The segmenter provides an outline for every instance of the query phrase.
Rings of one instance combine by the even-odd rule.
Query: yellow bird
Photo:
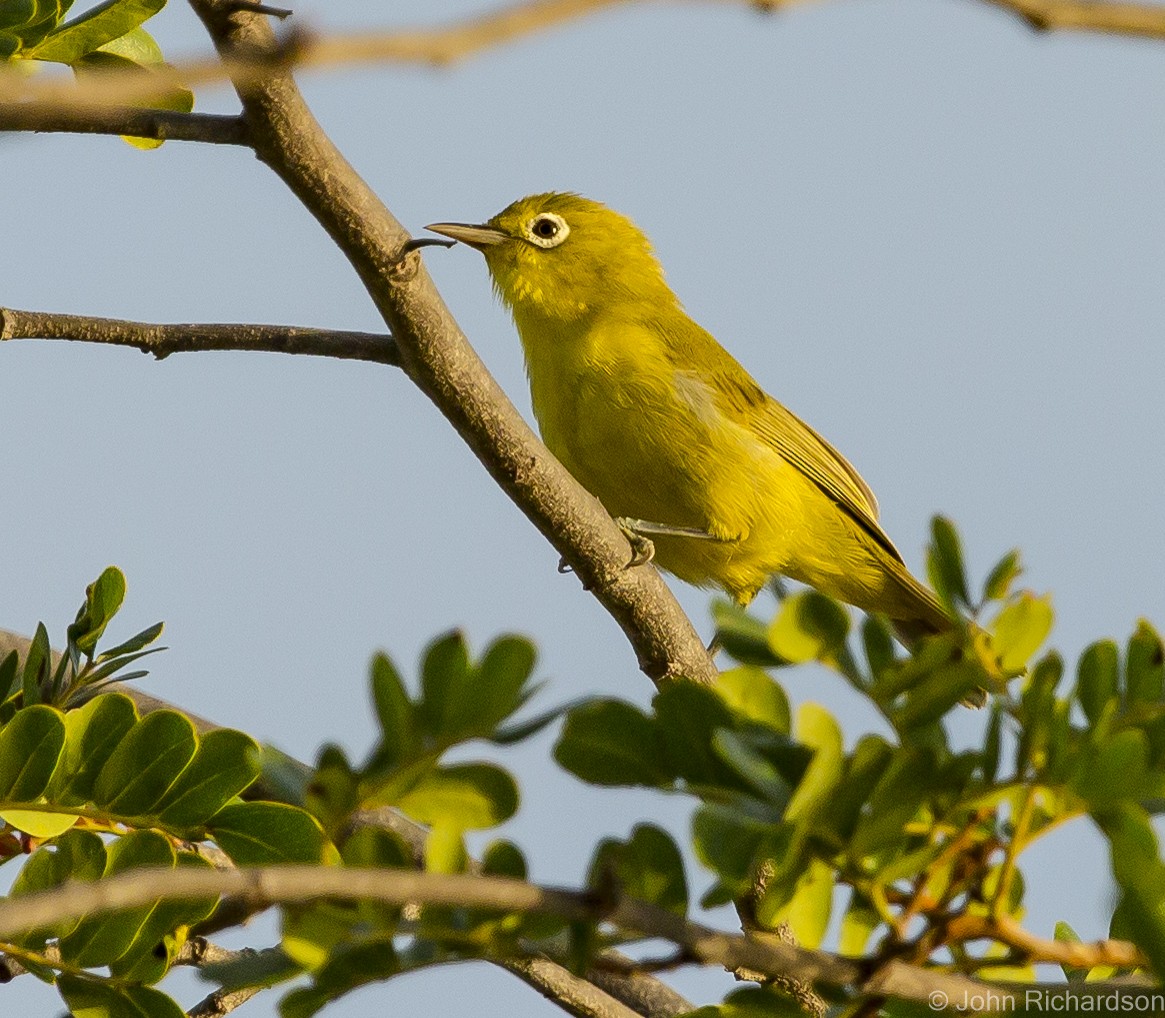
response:
[[[484,224],[436,223],[426,228],[476,248],[484,255],[496,291],[512,313],[524,351],[535,413],[545,444],[658,565],[691,584],[720,586],[741,605],[747,604],[773,574],[784,575],[865,610],[887,615],[907,638],[949,628],[951,621],[935,595],[912,575],[878,522],[876,498],[855,469],[819,434],[767,394],[715,338],[691,319],[667,283],[647,238],[631,220],[597,202],[569,193],[544,193],[520,199]]]

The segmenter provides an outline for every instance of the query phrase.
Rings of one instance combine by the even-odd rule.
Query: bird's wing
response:
[[[731,372],[717,371],[712,377],[713,384],[727,411],[741,423],[745,424],[793,466],[809,479],[900,563],[904,559],[877,522],[878,506],[874,494],[853,466],[816,431],[784,406],[764,393],[743,369]]]
[[[903,563],[901,555],[877,522],[878,506],[872,491],[853,466],[821,436],[792,412],[766,394],[741,365],[708,333],[680,311],[678,320],[661,328],[658,320],[652,323],[663,338],[677,367],[700,377],[711,384],[722,411],[766,442],[783,458],[803,474],[896,560]]]

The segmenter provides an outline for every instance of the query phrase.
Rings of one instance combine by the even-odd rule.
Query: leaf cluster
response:
[[[570,711],[554,754],[561,765],[591,784],[644,786],[696,796],[691,832],[695,853],[715,877],[702,902],[706,907],[731,901],[762,928],[788,923],[801,945],[818,947],[841,905],[840,952],[868,958],[874,968],[891,959],[955,968],[990,978],[1034,978],[1031,963],[1055,959],[1054,943],[1041,956],[1038,937],[1015,934],[1024,912],[1020,856],[1034,841],[1067,822],[1090,817],[1110,840],[1121,899],[1112,921],[1112,936],[1130,940],[1156,972],[1165,972],[1165,939],[1159,904],[1165,896],[1165,873],[1150,818],[1165,807],[1165,657],[1160,636],[1142,621],[1122,652],[1112,640],[1095,643],[1081,655],[1074,684],[1065,682],[1063,662],[1055,651],[1035,658],[1053,623],[1050,599],[1012,589],[1019,572],[1018,555],[1009,554],[991,571],[978,598],[972,598],[957,535],[949,522],[936,520],[930,558],[930,577],[949,607],[965,620],[954,632],[922,641],[909,655],[900,652],[884,619],[867,617],[854,633],[845,609],[812,590],[789,595],[767,623],[726,603],[715,607],[721,643],[739,663],[709,687],[678,684],[658,692],[650,714],[619,700],[597,700]],[[842,676],[879,713],[885,726],[847,746],[837,719],[820,705],[806,702],[793,713],[776,676],[792,665],[814,661]],[[956,746],[950,726],[953,715],[982,700],[984,689],[995,693],[977,745]],[[655,886],[678,886],[683,874],[673,870]],[[1090,977],[1108,977],[1120,967],[1097,964]]]
[[[108,0],[66,21],[74,0],[0,0],[0,60],[49,62],[67,65],[80,77],[117,69],[148,76],[164,63],[162,51],[152,36],[141,26],[166,6],[166,0]],[[141,106],[186,112],[193,110],[194,96],[188,89],[159,86],[157,93],[142,101]],[[126,141],[140,148],[155,148],[161,142],[127,137]]]

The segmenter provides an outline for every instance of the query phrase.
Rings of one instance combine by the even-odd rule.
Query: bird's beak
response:
[[[502,243],[510,239],[506,233],[492,226],[458,223],[434,223],[425,227],[425,229],[451,238],[466,244],[479,250]]]

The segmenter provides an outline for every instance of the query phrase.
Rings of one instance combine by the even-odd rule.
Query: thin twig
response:
[[[249,144],[245,121],[235,115],[202,114],[104,105],[65,105],[52,101],[0,102],[0,131],[57,132],[120,135],[163,141],[170,140],[244,146]]]
[[[951,919],[946,928],[946,940],[969,941],[983,939],[1001,943],[1018,951],[1033,963],[1049,963],[1076,968],[1089,969],[1099,966],[1110,966],[1122,969],[1140,968],[1148,964],[1140,950],[1130,942],[1112,939],[1088,943],[1043,939],[1025,929],[1008,916],[990,917],[962,914]]]
[[[161,359],[174,353],[204,351],[244,350],[313,355],[366,361],[399,366],[399,356],[391,337],[383,334],[317,329],[294,326],[247,324],[162,324],[0,308],[0,341],[30,338],[68,340],[131,347]]]

